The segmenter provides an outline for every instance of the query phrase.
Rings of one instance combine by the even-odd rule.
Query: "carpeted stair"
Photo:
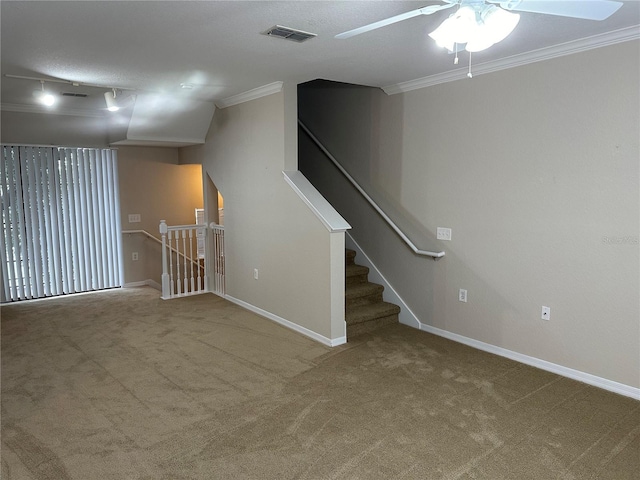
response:
[[[347,326],[347,339],[366,333],[388,324],[397,323],[400,307],[383,301],[382,294],[384,287],[368,281],[369,268],[355,264],[355,250],[346,249],[346,260],[345,303],[346,307],[345,318]]]

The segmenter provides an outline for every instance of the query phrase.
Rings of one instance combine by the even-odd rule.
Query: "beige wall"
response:
[[[170,225],[195,224],[195,208],[203,208],[202,169],[200,165],[179,165],[178,160],[178,150],[174,148],[144,147],[119,147],[118,152],[118,161],[122,230],[144,230],[159,238],[159,223],[163,218]],[[125,284],[150,280],[160,283],[161,277],[161,250],[156,242],[138,234],[124,234],[123,239],[123,247]],[[141,223],[128,223],[128,214],[141,214]],[[132,252],[138,252],[139,261],[132,261]]]
[[[333,246],[329,232],[286,183],[282,171],[291,166],[297,153],[295,147],[296,123],[295,110],[291,116],[291,100],[287,96],[296,94],[295,89],[285,86],[283,92],[216,111],[205,146],[182,149],[181,156],[183,162],[202,161],[204,170],[211,178],[224,198],[225,217],[226,277],[227,294],[233,297],[330,339],[344,336],[344,324],[331,325],[331,273],[330,254]],[[254,280],[254,268],[259,270],[259,280]]]
[[[353,225],[353,235],[424,324],[634,387],[640,387],[640,199],[639,42],[634,41],[393,96],[374,91],[364,102],[359,92],[347,101],[343,91],[313,104],[329,122],[317,122],[318,134],[331,139],[334,130],[355,128],[339,121],[345,108],[371,114],[371,130],[352,138],[371,151],[369,159],[352,170],[373,186],[375,195],[390,202],[401,222],[411,226],[420,248],[444,249],[448,255],[438,262],[416,258],[390,233],[373,229],[365,207],[352,206],[345,218]],[[452,242],[435,241],[435,229],[440,226],[453,228]],[[541,305],[551,306],[551,321],[540,320]],[[458,289],[468,289],[468,303],[458,302]],[[305,94],[300,94],[302,118],[315,116],[303,106]]]

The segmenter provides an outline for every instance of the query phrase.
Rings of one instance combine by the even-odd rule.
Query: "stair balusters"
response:
[[[206,240],[208,227],[204,225],[194,225],[168,226],[163,219],[160,224],[160,232],[162,239],[162,299],[182,297],[212,291],[220,295],[224,295],[224,226],[212,225],[213,242],[212,240],[214,280],[213,290],[209,290]]]

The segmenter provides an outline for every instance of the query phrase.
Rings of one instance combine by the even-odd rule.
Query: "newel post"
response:
[[[168,228],[165,220],[161,220],[159,227],[160,232],[162,241],[162,279],[161,277],[162,285],[162,299],[169,299],[171,294],[170,290],[170,286],[168,270],[167,255],[167,236]]]

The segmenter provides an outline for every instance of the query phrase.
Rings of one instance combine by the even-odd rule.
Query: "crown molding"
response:
[[[216,106],[221,109],[256,99],[276,93],[282,92],[283,82],[279,81],[262,86],[242,93],[225,98],[216,102]]]
[[[484,63],[473,65],[473,76],[485,74],[547,60],[624,42],[640,39],[640,26],[637,25],[618,30],[556,45]],[[468,69],[464,68],[425,77],[388,86],[382,88],[387,95],[393,95],[466,78]]]
[[[3,103],[0,106],[1,111],[26,113],[47,114],[75,116],[86,117],[103,118],[106,116],[104,112],[84,109],[58,109],[54,108],[50,109],[39,105]]]

